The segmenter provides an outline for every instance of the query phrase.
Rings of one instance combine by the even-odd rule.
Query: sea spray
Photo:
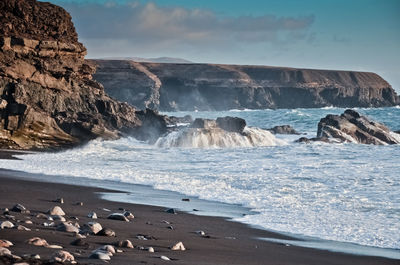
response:
[[[243,133],[228,132],[218,128],[216,129],[202,129],[188,128],[173,132],[164,137],[160,138],[156,143],[156,146],[161,147],[174,147],[197,148],[223,148],[244,147],[273,146],[287,144],[282,140],[277,139],[273,134],[266,130],[252,127],[246,127]]]

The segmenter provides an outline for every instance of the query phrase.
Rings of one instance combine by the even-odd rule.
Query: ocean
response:
[[[348,143],[342,144],[313,143],[307,144],[293,142],[301,136],[315,137],[318,121],[326,115],[343,113],[344,108],[322,108],[318,109],[240,110],[205,112],[173,112],[164,114],[176,116],[190,115],[194,118],[214,118],[224,116],[237,116],[245,119],[249,128],[268,128],[278,125],[288,124],[304,135],[278,135],[264,134],[259,137],[258,146],[240,145],[240,139],[229,141],[226,147],[207,146],[198,139],[178,148],[173,145],[174,135],[169,135],[152,145],[128,137],[113,141],[95,140],[82,147],[56,153],[38,153],[20,156],[24,160],[0,160],[0,167],[32,173],[63,176],[72,185],[80,178],[92,179],[99,183],[111,181],[119,183],[150,185],[153,189],[178,192],[184,196],[197,197],[208,201],[239,205],[251,209],[248,214],[235,216],[234,220],[270,230],[294,235],[389,249],[400,250],[400,145],[377,146]],[[400,130],[400,107],[385,108],[360,108],[355,110],[375,120],[383,123],[393,130]]]

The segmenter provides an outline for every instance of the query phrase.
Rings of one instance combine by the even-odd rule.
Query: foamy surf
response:
[[[196,148],[223,148],[246,147],[274,146],[287,144],[283,140],[277,139],[273,134],[268,131],[257,128],[253,128],[245,127],[243,134],[233,132],[229,132],[219,129],[208,130],[188,128],[178,131],[172,132],[166,136],[159,139],[158,140],[155,145],[158,147],[173,147]]]

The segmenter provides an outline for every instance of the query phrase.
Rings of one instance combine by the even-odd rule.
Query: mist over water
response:
[[[379,247],[400,249],[400,146],[376,146],[352,144],[328,144],[322,143],[304,144],[292,143],[301,136],[289,136],[265,134],[264,144],[258,146],[240,145],[236,148],[232,143],[225,148],[206,143],[181,145],[171,143],[179,135],[171,135],[159,140],[158,144],[151,145],[128,138],[112,141],[95,140],[82,147],[58,153],[46,153],[22,156],[23,161],[0,160],[0,167],[28,172],[70,176],[73,184],[73,177],[86,177],[96,179],[150,185],[157,189],[169,190],[210,200],[239,204],[252,208],[256,214],[244,216],[236,220],[278,231]],[[237,116],[246,119],[248,125],[260,128],[268,128],[278,125],[289,124],[308,137],[315,137],[318,121],[327,114],[341,114],[345,109],[335,108],[319,109],[271,110],[243,111],[235,110],[224,112],[190,112],[168,113],[168,115],[181,116],[189,114],[194,117],[213,118],[224,116]],[[400,108],[358,109],[359,112],[385,124],[393,130],[400,130]]]

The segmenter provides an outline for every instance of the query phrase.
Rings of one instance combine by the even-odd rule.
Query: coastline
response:
[[[119,192],[100,188],[53,183],[20,179],[2,170],[0,174],[0,208],[10,208],[17,203],[22,204],[34,213],[44,212],[52,206],[59,205],[63,208],[68,217],[74,216],[78,217],[80,226],[92,220],[86,216],[91,211],[95,211],[99,217],[96,221],[116,232],[117,238],[90,236],[85,240],[89,243],[89,247],[77,247],[69,244],[75,239],[71,234],[56,232],[54,228],[46,228],[41,225],[44,221],[28,215],[11,213],[21,220],[27,216],[32,218],[33,224],[27,226],[33,231],[20,231],[16,229],[0,230],[0,239],[6,239],[12,241],[15,246],[9,249],[16,255],[28,254],[40,254],[43,260],[49,257],[56,250],[27,245],[25,241],[34,236],[40,236],[52,244],[62,245],[66,251],[80,254],[75,256],[79,263],[96,263],[97,260],[87,259],[92,250],[104,244],[126,239],[131,240],[134,246],[151,246],[155,248],[155,254],[136,249],[122,249],[124,253],[118,253],[111,258],[111,264],[129,264],[137,262],[156,264],[166,263],[158,257],[162,255],[169,256],[174,264],[397,264],[398,260],[377,257],[361,256],[295,246],[278,242],[293,239],[285,235],[259,229],[221,217],[202,216],[181,212],[176,215],[166,213],[163,207],[118,202],[101,199],[103,193],[115,194]],[[108,213],[103,208],[109,209],[113,212],[119,212],[119,207],[132,211],[136,218],[130,223],[106,219]],[[186,251],[172,251],[168,248],[181,240],[187,249]],[[139,234],[152,235],[155,239],[143,241],[135,238]],[[194,231],[204,230],[210,238],[198,236]],[[63,196],[65,202],[61,205],[51,201]],[[272,238],[278,241],[274,243],[259,238]],[[76,206],[77,201],[83,201],[83,206]],[[162,220],[167,220],[170,224],[166,224]],[[168,229],[171,224],[174,230]]]

